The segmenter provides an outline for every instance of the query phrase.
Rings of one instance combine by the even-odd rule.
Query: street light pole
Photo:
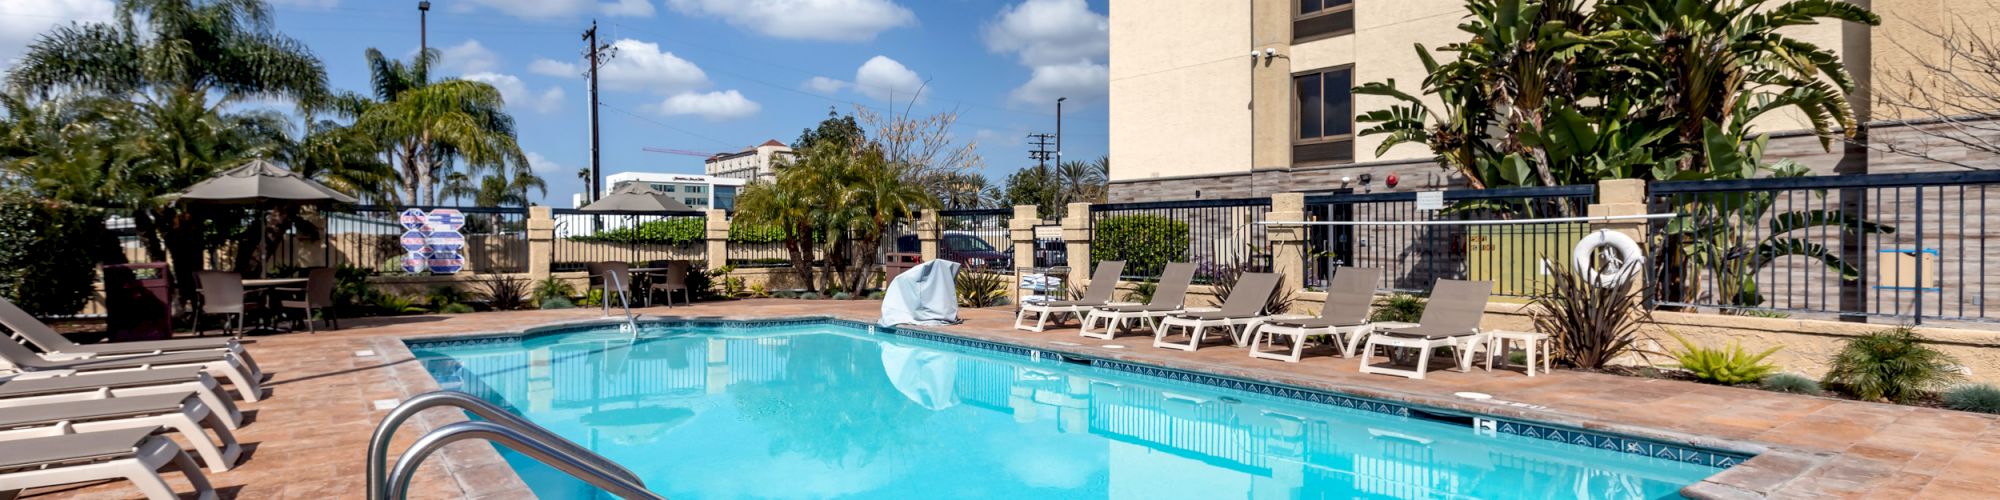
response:
[[[1062,150],[1062,112],[1063,104],[1067,97],[1059,97],[1056,101],[1057,106],[1056,121],[1056,135],[1055,139],[1056,153],[1056,159],[1059,166],[1061,165],[1063,159]]]
[[[418,3],[418,8],[420,12],[420,57],[423,52],[427,52],[428,47],[427,42],[427,13],[431,6],[431,2],[427,0],[423,0]]]

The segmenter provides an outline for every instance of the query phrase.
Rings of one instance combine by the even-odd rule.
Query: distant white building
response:
[[[703,210],[712,208],[733,210],[736,196],[749,181],[745,179],[685,174],[649,172],[623,172],[609,175],[604,179],[605,188],[603,194],[608,195],[611,191],[629,183],[643,183],[653,190],[683,203],[694,209]]]
[[[705,171],[709,176],[749,181],[760,180],[775,180],[774,164],[781,159],[796,158],[796,153],[788,146],[774,139],[733,153],[720,153],[705,159]]]

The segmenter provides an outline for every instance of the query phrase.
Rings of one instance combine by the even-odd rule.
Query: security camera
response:
[[[1271,58],[1276,56],[1276,52],[1274,48],[1269,48],[1267,47],[1264,51],[1264,56],[1267,58]]]
[[[1258,58],[1260,55],[1259,51],[1253,49],[1250,53],[1251,58],[1254,59]]]

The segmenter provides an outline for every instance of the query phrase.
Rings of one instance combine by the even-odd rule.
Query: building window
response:
[[[1294,75],[1295,100],[1294,104],[1295,132],[1293,151],[1293,166],[1303,166],[1353,162],[1352,143],[1354,127],[1352,102],[1353,70],[1352,65],[1306,72]]]
[[[1346,34],[1354,32],[1353,0],[1299,0],[1299,10],[1295,13],[1293,27],[1293,42],[1296,43]]]
[[[691,194],[699,194],[705,192],[705,186],[694,185],[686,186],[683,192]]]

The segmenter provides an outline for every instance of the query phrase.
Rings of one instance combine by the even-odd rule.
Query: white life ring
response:
[[[1585,235],[1577,244],[1573,253],[1573,263],[1576,273],[1600,287],[1613,287],[1622,285],[1636,275],[1644,260],[1643,252],[1634,240],[1622,233],[1601,229]],[[1607,247],[1610,251],[1606,268],[1598,269],[1594,264],[1594,256]]]

